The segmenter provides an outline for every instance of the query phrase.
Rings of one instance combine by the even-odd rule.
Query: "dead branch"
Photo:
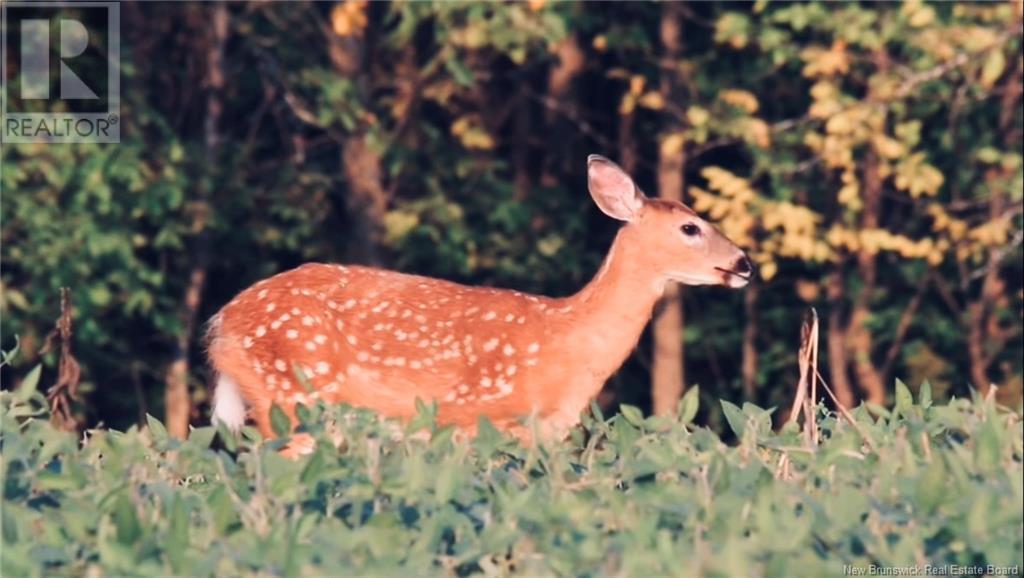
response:
[[[54,426],[65,431],[77,431],[78,424],[73,415],[71,403],[78,400],[77,392],[81,374],[81,368],[71,351],[72,321],[72,308],[69,288],[63,287],[60,290],[60,314],[53,329],[47,336],[40,354],[46,354],[53,350],[56,342],[60,340],[60,354],[57,380],[47,391],[47,399],[50,410],[50,419]]]

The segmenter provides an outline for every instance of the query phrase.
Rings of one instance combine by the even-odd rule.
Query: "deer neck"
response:
[[[595,277],[578,293],[565,299],[566,306],[570,307],[567,339],[577,357],[600,383],[595,387],[599,388],[620,366],[636,345],[643,330],[650,318],[654,305],[663,293],[666,282],[665,278],[647,264],[649,257],[632,227],[627,225],[620,229],[604,262]]]

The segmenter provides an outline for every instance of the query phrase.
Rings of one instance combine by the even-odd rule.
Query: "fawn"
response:
[[[264,436],[273,437],[269,415],[272,404],[277,403],[294,421],[294,406],[318,400],[370,408],[385,416],[408,419],[415,415],[415,400],[437,401],[437,420],[472,434],[480,416],[527,441],[531,436],[519,419],[533,414],[541,436],[564,436],[634,347],[667,283],[745,287],[753,274],[752,265],[740,248],[680,202],[646,198],[623,170],[603,156],[588,156],[588,187],[593,200],[606,215],[624,221],[601,268],[591,282],[574,295],[563,298],[542,297],[509,290],[467,286],[436,279],[359,266],[307,264],[258,282],[238,295],[209,321],[209,357],[218,377],[214,398],[213,418],[236,430],[249,413]],[[300,386],[300,371],[311,388]]]

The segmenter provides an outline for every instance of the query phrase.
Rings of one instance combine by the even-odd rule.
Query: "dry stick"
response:
[[[78,426],[72,415],[71,402],[78,400],[77,391],[81,373],[80,365],[71,353],[72,320],[71,318],[72,308],[69,288],[61,287],[60,292],[60,315],[53,330],[47,335],[41,354],[45,354],[52,350],[56,340],[60,339],[60,356],[58,368],[58,380],[47,390],[47,398],[51,414],[51,422],[60,429],[73,432]]]
[[[801,343],[798,355],[799,376],[796,395],[787,423],[797,421],[809,393],[809,387],[807,381],[810,374],[811,358],[810,346],[812,337],[812,325],[813,327],[814,338],[816,342],[817,312],[812,308],[805,319],[801,332]]]
[[[807,348],[806,358],[808,358],[810,381],[808,387],[810,394],[804,399],[805,425],[805,432],[808,437],[809,444],[813,447],[817,447],[819,440],[819,432],[816,421],[816,414],[815,407],[817,403],[817,372],[819,322],[816,311],[812,308],[809,315],[810,319],[805,321],[805,328],[810,324],[807,330],[807,340],[804,344]]]

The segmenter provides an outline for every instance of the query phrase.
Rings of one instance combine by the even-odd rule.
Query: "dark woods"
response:
[[[673,290],[658,308],[649,334],[600,399],[605,406],[625,401],[659,412],[672,411],[684,388],[699,383],[705,396],[782,407],[792,405],[802,314],[812,305],[821,313],[820,367],[841,403],[887,402],[897,376],[914,388],[927,379],[940,398],[998,386],[997,398],[1016,409],[1021,403],[1022,313],[1021,4],[1012,3],[954,5],[551,3],[410,2],[121,4],[121,144],[3,145],[3,349],[20,339],[20,353],[2,372],[6,388],[43,357],[46,384],[65,379],[57,349],[43,344],[60,312],[59,287],[70,287],[74,306],[72,348],[82,376],[69,419],[124,428],[146,412],[163,417],[173,435],[206,420],[209,392],[201,339],[205,318],[255,280],[310,260],[368,263],[465,282],[560,295],[574,291],[595,272],[617,226],[594,210],[585,191],[585,158],[592,152],[615,158],[651,196],[678,197],[715,222],[756,259],[762,280],[741,294],[710,288]],[[707,424],[720,425],[717,404],[704,404]]]

